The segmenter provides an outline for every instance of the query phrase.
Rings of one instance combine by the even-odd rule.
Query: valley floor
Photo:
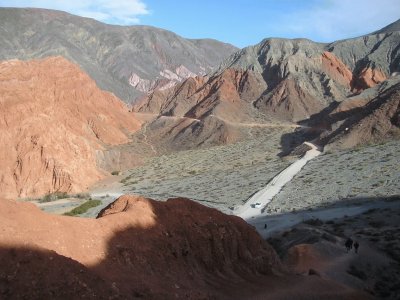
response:
[[[184,151],[147,159],[143,165],[109,178],[95,185],[91,191],[92,198],[101,199],[103,204],[86,212],[83,217],[95,217],[100,210],[122,194],[136,194],[159,200],[164,200],[174,197],[186,197],[215,208],[232,215],[234,209],[242,205],[254,194],[263,188],[284,169],[299,158],[280,158],[282,129],[272,128],[248,128],[251,135],[248,140],[225,146],[218,146],[205,149]],[[310,161],[268,204],[264,213],[270,215],[329,207],[336,203],[345,206],[351,203],[364,202],[375,198],[400,195],[400,153],[398,149],[400,141],[393,141],[383,144],[371,145],[349,150],[324,153]],[[41,209],[51,212],[56,212],[60,209],[47,205]],[[73,200],[69,206],[78,205]],[[65,210],[65,202],[61,210]]]

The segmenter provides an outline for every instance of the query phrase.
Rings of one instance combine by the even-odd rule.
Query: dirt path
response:
[[[257,230],[264,238],[268,238],[273,234],[290,228],[306,220],[313,219],[319,219],[323,221],[334,220],[332,219],[355,216],[374,208],[385,208],[398,207],[400,204],[396,201],[393,202],[377,201],[367,202],[352,206],[346,205],[323,209],[319,209],[310,211],[305,211],[272,215],[260,215],[256,218],[248,220],[251,225],[255,226]],[[267,224],[267,228],[265,229],[265,224]]]
[[[303,157],[292,164],[280,173],[268,183],[266,187],[254,194],[244,205],[240,207],[235,210],[234,214],[241,217],[246,220],[249,220],[260,216],[264,213],[264,209],[267,204],[277,195],[286,184],[291,181],[294,176],[305,166],[307,162],[321,154],[321,152],[318,147],[306,141],[305,144],[311,147],[311,150],[307,151]]]
[[[142,128],[142,132],[141,132],[144,138],[143,141],[144,144],[148,145],[154,154],[157,155],[157,151],[153,145],[148,141],[147,131],[147,127],[149,123],[145,123]]]
[[[212,117],[219,119],[227,124],[234,126],[243,127],[258,127],[265,128],[269,127],[274,128],[280,128],[284,127],[297,128],[302,127],[301,125],[288,123],[284,124],[264,123],[249,123],[235,122],[229,121],[225,119],[218,116],[212,115],[209,116]]]

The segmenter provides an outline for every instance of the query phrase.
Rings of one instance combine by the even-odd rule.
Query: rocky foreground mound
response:
[[[6,200],[0,201],[0,298],[44,299],[49,298],[65,299],[78,298],[137,299],[244,299],[259,295],[263,300],[267,296],[273,299],[290,299],[295,295],[301,299],[325,295],[332,299],[357,299],[357,292],[329,281],[313,276],[294,276],[285,272],[275,252],[256,232],[251,226],[238,217],[229,216],[186,199],[173,199],[163,202],[132,196],[123,196],[102,211],[97,219],[85,219],[45,214],[32,205]]]
[[[16,60],[0,62],[0,149],[0,195],[7,198],[34,196],[56,191],[69,192],[81,191],[104,176],[104,172],[96,167],[96,153],[102,150],[107,145],[117,145],[129,141],[129,133],[136,131],[141,125],[128,111],[127,107],[115,96],[98,88],[93,80],[75,65],[60,57],[54,57],[45,59],[25,62]]]
[[[80,295],[89,297],[114,295],[120,297],[136,297],[164,299],[173,298],[177,295],[181,298],[208,299],[218,294],[218,287],[229,281],[240,282],[253,277],[271,275],[281,270],[280,263],[273,249],[259,237],[255,230],[239,218],[225,215],[216,210],[208,208],[186,199],[173,199],[166,202],[159,202],[139,197],[123,196],[101,212],[98,219],[82,219],[51,215],[43,213],[31,205],[5,200],[0,202],[1,219],[0,224],[2,231],[0,237],[1,252],[0,295],[23,297],[44,298],[51,296],[76,297]]]

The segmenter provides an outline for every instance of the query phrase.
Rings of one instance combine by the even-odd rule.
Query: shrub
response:
[[[75,208],[69,212],[64,213],[64,215],[69,216],[74,216],[82,214],[86,212],[91,208],[95,207],[101,204],[103,202],[99,200],[88,200],[79,206]]]
[[[76,198],[83,199],[88,199],[90,198],[90,194],[88,193],[79,193],[75,195]]]
[[[42,199],[41,199],[38,201],[42,203],[45,202],[50,202],[59,199],[67,198],[70,196],[65,192],[53,192],[55,193],[50,193],[45,195]]]
[[[114,170],[116,171],[112,171],[111,174],[111,175],[116,176],[120,174],[120,171]]]

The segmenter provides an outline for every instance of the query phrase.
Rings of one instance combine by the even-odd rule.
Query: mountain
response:
[[[134,108],[138,111],[187,116],[194,115],[198,117],[211,114],[224,114],[224,110],[228,110],[226,103],[230,103],[229,107],[246,114],[254,108],[263,114],[280,119],[291,121],[303,120],[320,111],[331,103],[341,101],[351,95],[373,86],[387,79],[391,74],[400,70],[400,31],[372,35],[326,44],[317,43],[304,39],[265,39],[259,44],[242,49],[225,60],[217,71],[208,78],[198,80],[199,84],[188,93],[188,85],[193,85],[193,79],[168,91],[156,92],[149,96]],[[242,104],[246,109],[240,108]]]
[[[333,105],[327,109],[316,115],[307,123],[313,127],[322,129],[322,132],[318,138],[318,143],[325,146],[326,149],[337,149],[350,148],[371,143],[379,143],[389,139],[398,139],[400,136],[400,76],[394,76],[381,84],[356,96],[351,97],[340,103]]]
[[[259,123],[278,124],[284,122],[301,122],[308,126],[307,120],[323,111],[385,81],[400,72],[400,31],[385,30],[361,37],[326,44],[318,43],[305,39],[280,39],[276,38],[266,39],[260,43],[240,50],[225,60],[216,71],[208,76],[191,78],[172,88],[153,92],[135,104],[132,110],[142,113],[149,113],[165,116],[198,120],[182,128],[182,120],[161,125],[159,118],[148,126],[156,131],[162,128],[163,134],[153,134],[171,144],[184,139],[179,136],[184,135],[186,141],[190,131],[213,132],[221,132],[218,136],[208,134],[206,139],[203,135],[191,142],[191,147],[205,144],[221,144],[242,138],[243,134],[239,132],[232,133],[232,124],[242,123]],[[213,122],[205,121],[211,118],[218,120]]]
[[[394,22],[375,32],[373,33],[375,34],[384,33],[388,33],[393,32],[400,31],[400,20],[398,20]]]
[[[1,196],[9,198],[35,196],[58,191],[63,192],[75,192],[84,190],[91,184],[105,176],[105,172],[96,166],[97,155],[108,147],[129,142],[129,135],[139,129],[140,122],[135,120],[124,103],[112,94],[99,90],[94,81],[77,66],[60,57],[52,57],[39,60],[25,61],[12,60],[0,62],[0,143],[4,146],[0,148],[1,167],[0,180]]]
[[[60,55],[77,64],[93,78],[101,89],[110,91],[126,102],[131,102],[141,95],[158,88],[168,88],[189,77],[210,72],[226,57],[238,49],[234,46],[210,39],[185,39],[171,32],[161,29],[148,26],[117,26],[104,24],[94,20],[80,17],[59,11],[40,9],[0,8],[0,60],[16,59],[29,59]]]

